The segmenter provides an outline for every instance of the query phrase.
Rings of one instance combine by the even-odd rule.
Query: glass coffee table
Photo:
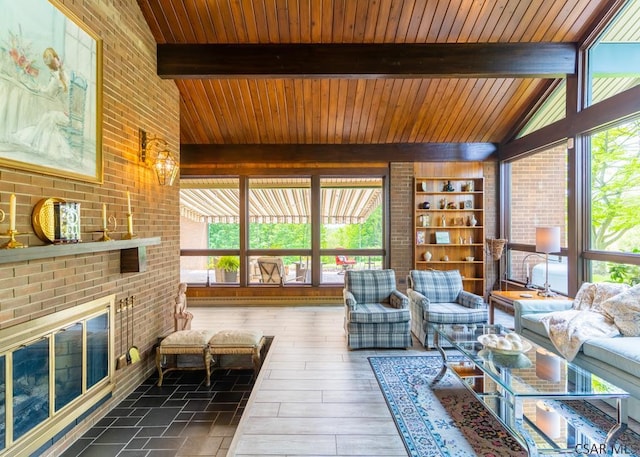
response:
[[[628,393],[591,373],[522,338],[525,351],[512,351],[486,348],[479,340],[484,340],[488,334],[504,335],[509,332],[502,326],[481,324],[453,325],[431,324],[434,334],[434,345],[442,356],[443,367],[431,383],[435,385],[442,379],[448,370],[458,377],[481,403],[533,457],[540,454],[571,453],[586,449],[616,449],[616,440],[626,428],[628,419],[627,404]],[[565,412],[566,405],[553,400],[588,400],[592,399],[613,400],[617,407],[617,421],[605,436],[601,431],[594,432],[591,427],[581,427],[580,421]],[[450,355],[462,355],[452,359],[442,346],[445,342],[457,351]]]

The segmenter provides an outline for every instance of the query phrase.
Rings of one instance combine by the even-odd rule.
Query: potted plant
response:
[[[218,269],[224,271],[224,282],[237,282],[237,273],[239,269],[240,264],[239,259],[235,256],[221,256],[218,260],[216,266]]]

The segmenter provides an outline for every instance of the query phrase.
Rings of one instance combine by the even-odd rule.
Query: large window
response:
[[[300,285],[343,284],[346,269],[383,268],[385,256],[383,191],[384,178],[380,176],[360,177],[318,176],[212,178],[201,180],[182,180],[181,187],[181,280],[193,285],[213,286],[218,285]]]
[[[508,237],[510,247],[507,257],[507,275],[509,279],[533,287],[543,287],[546,279],[546,264],[544,254],[536,253],[536,227],[561,227],[561,248],[567,248],[567,151],[565,143],[560,145],[540,151],[510,162],[508,166],[510,173]],[[568,286],[567,262],[565,257],[560,255],[550,255],[549,260],[549,281],[552,289],[566,294]]]
[[[637,221],[640,210],[640,117],[590,135],[590,205],[588,217],[590,230],[587,253],[599,252],[602,258],[590,261],[590,275],[593,280],[602,280],[634,284],[639,281],[637,266],[627,264],[627,257],[616,257],[617,252],[629,255],[640,254],[640,226]]]

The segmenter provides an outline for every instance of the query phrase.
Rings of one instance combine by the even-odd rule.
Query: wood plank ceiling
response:
[[[228,145],[419,145],[438,143],[498,143],[504,140],[549,85],[552,77],[514,77],[508,72],[483,77],[450,75],[412,77],[405,75],[354,76],[334,75],[315,76],[304,73],[305,62],[300,62],[300,75],[257,75],[218,74],[176,77],[181,99],[181,149],[188,152],[191,145],[199,145],[203,155]],[[610,0],[216,0],[137,0],[159,46],[167,44],[265,45],[265,53],[272,45],[349,44],[386,45],[434,44],[576,43],[592,30],[593,25],[616,4]],[[193,155],[183,154],[183,160],[198,161]],[[463,60],[464,52],[454,56]],[[402,46],[395,48],[402,55]]]

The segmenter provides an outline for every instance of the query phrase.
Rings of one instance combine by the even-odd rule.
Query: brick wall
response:
[[[413,202],[414,192],[413,188],[414,164],[410,162],[402,162],[398,163],[391,163],[390,173],[390,268],[396,272],[396,279],[400,290],[406,291],[406,277],[413,266],[414,239],[413,232]]]
[[[4,328],[113,293],[117,300],[132,295],[137,297],[135,324],[135,342],[143,355],[143,362],[119,371],[114,398],[57,444],[58,449],[91,426],[104,412],[131,390],[154,369],[150,352],[157,337],[173,327],[169,315],[179,278],[179,232],[178,187],[160,187],[151,169],[140,165],[138,159],[138,129],[143,128],[150,134],[164,138],[169,144],[169,149],[179,156],[179,95],[174,82],[162,80],[156,76],[156,51],[155,42],[136,2],[120,0],[99,0],[88,2],[61,0],[62,4],[103,41],[103,104],[102,115],[103,137],[104,183],[97,184],[39,174],[0,166],[0,208],[8,211],[9,194],[14,193],[17,198],[17,231],[33,233],[30,220],[32,208],[41,198],[56,197],[81,203],[83,241],[98,239],[92,231],[101,228],[101,203],[107,203],[109,213],[117,217],[120,230],[113,238],[119,238],[126,223],[126,190],[131,192],[134,217],[134,231],[139,238],[161,236],[162,245],[147,247],[148,268],[146,273],[119,274],[119,251],[62,257],[0,265],[0,326]],[[43,244],[31,234],[19,239],[32,245]],[[119,326],[115,329],[116,349],[121,347]],[[6,222],[0,225],[0,230],[8,229]]]
[[[535,245],[535,227],[540,226],[561,226],[561,246],[566,248],[567,188],[567,148],[563,145],[511,162],[511,229],[510,242]],[[511,257],[510,277],[525,282],[527,277],[525,264],[532,268],[536,264],[545,261],[542,256],[529,256],[525,253],[513,251]]]

